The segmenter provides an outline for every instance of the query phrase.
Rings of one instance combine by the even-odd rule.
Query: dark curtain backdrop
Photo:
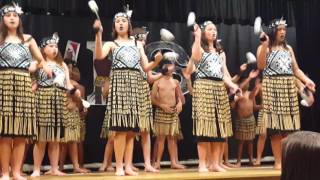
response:
[[[197,22],[201,23],[205,20],[211,20],[216,23],[219,31],[218,38],[221,39],[226,52],[229,71],[233,74],[237,72],[239,67],[245,60],[245,53],[249,51],[254,53],[259,43],[257,38],[253,33],[253,23],[256,16],[261,16],[266,26],[271,19],[283,16],[288,22],[287,38],[290,45],[294,47],[299,65],[318,85],[320,80],[319,73],[318,53],[320,36],[320,28],[318,22],[320,15],[320,1],[316,0],[96,0],[99,6],[104,28],[103,40],[111,40],[111,26],[113,15],[122,9],[125,4],[129,4],[134,11],[132,21],[134,26],[147,26],[150,32],[148,42],[158,41],[160,37],[159,30],[164,27],[170,30],[176,37],[175,42],[183,47],[189,54],[193,38],[185,24],[189,10],[197,14]],[[39,42],[40,38],[50,35],[54,32],[59,32],[61,40],[59,46],[63,55],[67,40],[72,40],[81,43],[80,53],[78,59],[78,66],[81,72],[81,83],[86,86],[87,94],[91,93],[93,79],[92,64],[92,53],[85,48],[87,40],[94,40],[94,34],[92,30],[92,25],[94,18],[87,5],[87,0],[17,0],[26,14],[23,18],[25,32],[31,34]],[[105,110],[105,106],[94,106],[89,109],[87,120],[87,132],[85,146],[86,162],[102,162],[105,140],[99,139],[99,133]],[[191,97],[187,95],[187,102],[180,116],[183,128],[184,138],[179,145],[181,159],[197,159],[196,146],[192,136],[191,101]],[[319,112],[320,106],[318,102],[311,108],[301,108],[302,119],[302,128],[306,130],[320,131]],[[230,155],[233,159],[236,154],[236,143],[231,138],[230,147]],[[142,161],[141,148],[136,143],[136,161]],[[0,7],[12,1],[10,0],[1,0]],[[270,154],[269,144],[267,143],[266,155]],[[318,91],[315,98],[319,98]]]

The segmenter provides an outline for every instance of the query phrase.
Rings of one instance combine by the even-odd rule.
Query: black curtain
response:
[[[189,54],[193,38],[185,24],[188,12],[195,11],[197,18],[197,22],[201,23],[205,20],[211,20],[216,23],[219,31],[218,38],[221,39],[227,55],[227,64],[231,74],[237,73],[238,68],[245,60],[245,53],[249,51],[254,53],[259,43],[257,38],[253,33],[253,23],[256,16],[261,16],[264,24],[268,25],[271,19],[283,16],[289,25],[287,33],[288,43],[293,46],[301,69],[305,72],[319,85],[320,78],[318,73],[319,67],[317,51],[319,47],[318,43],[320,39],[320,28],[317,22],[320,16],[320,2],[316,0],[173,0],[96,0],[99,7],[104,29],[103,40],[111,40],[111,27],[113,15],[122,9],[125,4],[129,4],[134,11],[132,21],[134,26],[147,26],[150,32],[148,42],[159,41],[159,30],[164,27],[170,30],[176,37],[175,42],[183,47]],[[86,49],[86,41],[95,39],[92,29],[94,18],[87,5],[88,0],[14,0],[20,4],[26,13],[23,17],[25,32],[32,34],[38,42],[42,37],[50,35],[54,32],[59,32],[61,39],[59,46],[63,54],[67,40],[72,40],[81,43],[80,53],[78,59],[78,64],[81,74],[81,83],[86,86],[87,94],[92,92],[93,73],[92,53]],[[87,132],[85,146],[86,162],[100,162],[103,156],[104,140],[99,139],[99,134],[104,115],[105,107],[101,106],[94,106],[89,109],[89,114],[87,118]],[[183,111],[180,115],[185,139],[180,142],[180,154],[182,159],[197,159],[196,147],[192,137],[191,98],[187,94],[187,101]],[[318,100],[312,108],[301,108],[302,121],[302,128],[306,130],[320,131],[319,113],[320,107]],[[137,161],[141,161],[143,156],[136,144]],[[235,143],[231,140],[231,157],[235,157]],[[1,0],[0,7],[12,1],[13,0]],[[315,99],[319,98],[318,91]],[[270,154],[269,147],[266,154]]]

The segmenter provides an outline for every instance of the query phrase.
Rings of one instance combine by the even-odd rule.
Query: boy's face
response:
[[[166,75],[172,75],[172,74],[175,70],[175,65],[173,64],[165,64],[164,67],[165,68],[167,69]]]

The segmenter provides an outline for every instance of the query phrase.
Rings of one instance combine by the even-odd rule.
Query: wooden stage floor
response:
[[[263,167],[245,167],[229,170],[224,173],[211,172],[207,173],[198,173],[196,168],[187,169],[185,170],[181,170],[161,169],[161,173],[145,173],[141,169],[138,176],[124,176],[118,177],[114,176],[114,173],[99,173],[81,174],[83,175],[77,174],[69,174],[66,176],[61,177],[47,176],[42,176],[38,178],[31,178],[34,180],[79,180],[111,180],[115,179],[142,180],[168,180],[175,179],[173,180],[183,179],[196,180],[200,179],[204,179],[209,180],[209,179],[220,180],[228,180],[232,179],[237,180],[280,180],[280,171],[274,170],[273,171],[272,167],[265,166]]]

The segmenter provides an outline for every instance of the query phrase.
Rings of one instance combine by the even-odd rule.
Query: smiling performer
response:
[[[13,5],[6,5],[0,9],[0,156],[2,171],[2,180],[9,180],[9,164],[11,159],[11,167],[13,179],[19,180],[23,180],[27,178],[22,177],[20,172],[22,164],[26,140],[27,139],[35,139],[37,134],[36,128],[35,111],[35,99],[31,87],[31,81],[30,72],[34,72],[38,68],[44,64],[43,58],[34,39],[29,35],[23,34],[21,16],[23,13],[20,7],[13,3]],[[50,75],[50,71],[46,68],[46,72]],[[38,61],[32,61],[32,57]]]
[[[140,114],[140,90],[138,82],[142,80],[140,69],[142,66],[143,71],[147,72],[155,67],[159,61],[154,61],[149,63],[142,44],[130,36],[132,29],[130,18],[132,11],[126,10],[126,12],[119,12],[114,16],[112,28],[114,41],[108,41],[102,47],[102,33],[103,29],[100,21],[96,20],[93,26],[95,30],[98,29],[95,39],[95,51],[96,59],[101,60],[105,58],[110,52],[112,55],[112,74],[110,79],[110,83],[106,114],[102,129],[101,136],[107,137],[110,131],[114,132],[114,147],[116,162],[116,175],[120,176],[125,174],[130,175],[138,175],[133,170],[131,165],[133,153],[133,145],[135,133],[139,132]],[[155,59],[161,59],[157,57],[162,55],[156,54]],[[123,159],[125,162],[125,169],[123,169]]]
[[[281,140],[289,133],[300,129],[300,118],[295,78],[298,78],[310,91],[315,92],[315,83],[305,75],[300,69],[297,63],[292,47],[286,43],[286,21],[282,18],[273,20],[270,25],[270,33],[266,34],[264,33],[260,36],[265,36],[266,40],[261,42],[261,44],[257,50],[257,64],[259,69],[263,70],[262,93],[263,98],[262,104],[263,106],[261,115],[258,121],[267,122],[268,133],[271,137],[271,144],[275,160],[274,169],[281,169]]]

